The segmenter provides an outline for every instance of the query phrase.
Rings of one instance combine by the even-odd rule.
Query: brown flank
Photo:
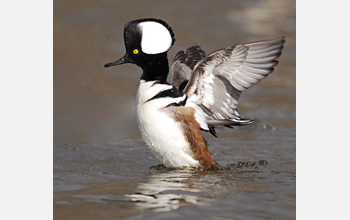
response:
[[[166,109],[172,112],[174,119],[182,124],[185,135],[190,144],[193,155],[192,155],[195,160],[198,160],[201,168],[219,168],[220,166],[213,158],[210,152],[207,147],[200,130],[200,125],[196,120],[194,115],[195,113],[195,109],[191,107],[185,107],[182,106],[178,107],[170,107]]]

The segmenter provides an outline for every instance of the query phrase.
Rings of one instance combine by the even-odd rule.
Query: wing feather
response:
[[[197,64],[199,60],[205,58],[205,53],[201,48],[199,45],[196,44],[186,49],[186,51],[179,51],[174,58],[172,68],[171,67],[172,74],[171,78],[170,83],[177,87],[179,89],[181,84],[188,80],[191,76],[193,68]]]
[[[199,60],[193,68],[193,71],[188,79],[189,80],[183,91],[188,97],[187,103],[195,104],[200,107],[196,109],[199,115],[205,115],[206,123],[209,127],[220,125],[230,126],[231,125],[245,125],[254,122],[248,119],[242,119],[237,110],[238,98],[240,97],[240,93],[246,90],[273,72],[274,68],[278,63],[277,59],[281,54],[285,40],[282,36],[281,38],[251,43],[243,45],[236,45],[221,49],[215,51],[203,59]],[[208,130],[205,125],[201,128]],[[203,124],[203,117],[200,122]]]

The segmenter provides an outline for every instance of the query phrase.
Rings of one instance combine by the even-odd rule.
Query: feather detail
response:
[[[199,106],[198,114],[204,114],[206,119],[205,121],[208,127],[221,125],[228,126],[232,125],[237,126],[252,124],[254,120],[244,119],[240,118],[237,108],[238,100],[242,92],[248,89],[273,72],[274,68],[278,63],[277,59],[281,54],[285,40],[281,37],[276,39],[251,43],[243,45],[236,45],[214,51],[206,57],[196,63],[186,86],[182,92],[188,96],[188,101],[186,105],[193,103]],[[184,59],[182,55],[178,53],[178,60]],[[206,125],[202,129],[207,130]],[[200,122],[202,127],[203,121]]]
[[[172,69],[172,74],[170,83],[177,87],[179,90],[181,85],[184,81],[188,81],[191,76],[193,68],[197,63],[201,59],[205,58],[205,53],[201,48],[199,45],[196,44],[186,49],[186,51],[179,51],[176,55],[173,61]]]

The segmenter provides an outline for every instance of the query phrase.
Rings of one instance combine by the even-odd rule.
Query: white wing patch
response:
[[[138,24],[142,34],[141,47],[143,52],[147,54],[155,54],[162,53],[170,49],[172,42],[172,38],[170,33],[165,26],[157,22],[151,21],[145,21],[147,22],[142,22]]]

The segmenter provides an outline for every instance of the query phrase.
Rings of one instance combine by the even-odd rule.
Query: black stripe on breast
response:
[[[147,100],[144,104],[150,101],[160,98],[175,98],[184,97],[184,94],[180,91],[174,86],[170,89],[166,90],[160,92],[151,98]],[[165,108],[171,106],[185,106],[185,105],[187,101],[187,96],[185,96],[184,100],[183,100],[179,102],[170,103],[170,104],[164,107]]]
[[[186,98],[184,100],[177,103],[175,102],[168,105],[163,108],[166,108],[172,106],[185,106],[185,105],[187,101],[187,95]]]
[[[146,101],[145,103],[146,103],[153,100],[160,98],[177,98],[182,97],[185,95],[179,91],[174,85],[171,89],[165,90],[160,92],[151,98]]]

